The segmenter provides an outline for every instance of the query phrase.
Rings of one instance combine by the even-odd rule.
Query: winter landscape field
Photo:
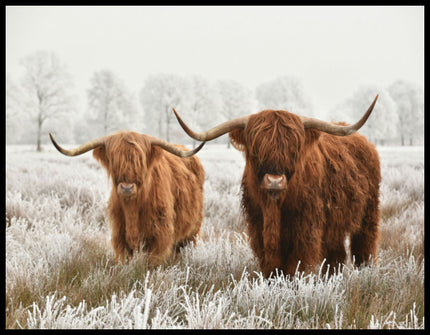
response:
[[[116,264],[110,242],[110,230],[106,215],[106,207],[111,187],[106,174],[89,153],[73,158],[62,156],[48,143],[40,154],[31,145],[7,145],[6,153],[6,328],[293,328],[297,329],[320,328],[343,329],[396,328],[424,328],[424,147],[379,147],[382,172],[381,197],[381,235],[377,265],[357,269],[348,264],[339,273],[329,277],[325,273],[297,274],[292,278],[279,275],[272,279],[264,279],[249,246],[245,223],[240,210],[240,183],[244,165],[243,154],[223,144],[206,145],[198,154],[207,173],[204,188],[205,217],[202,226],[200,238],[195,246],[187,246],[167,264],[154,269],[147,266],[146,255],[141,252],[127,264]]]

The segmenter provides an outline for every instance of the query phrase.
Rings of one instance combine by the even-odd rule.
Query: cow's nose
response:
[[[119,187],[122,194],[130,194],[134,193],[134,184],[126,183],[120,183]]]
[[[282,190],[286,189],[287,185],[287,181],[285,175],[279,175],[265,174],[265,175],[262,182],[262,188],[270,190]]]

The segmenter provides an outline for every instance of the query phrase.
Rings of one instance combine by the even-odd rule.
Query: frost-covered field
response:
[[[37,153],[32,146],[6,146],[6,328],[350,328],[424,328],[424,147],[380,147],[383,179],[381,187],[381,238],[378,265],[374,267],[352,268],[348,265],[337,275],[328,278],[323,272],[306,275],[297,274],[292,280],[279,275],[270,281],[262,277],[249,245],[245,226],[240,213],[240,182],[245,160],[240,153],[221,145],[206,145],[198,154],[206,170],[205,193],[205,217],[197,247],[187,246],[169,264],[153,269],[147,268],[145,254],[140,254],[127,264],[115,264],[109,239],[110,233],[105,213],[110,187],[106,174],[89,153],[73,158],[63,156],[48,144],[43,153]]]

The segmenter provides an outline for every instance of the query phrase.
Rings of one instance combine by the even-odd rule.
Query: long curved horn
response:
[[[60,152],[65,155],[70,156],[75,156],[80,155],[93,149],[94,149],[99,146],[104,145],[107,136],[101,137],[94,140],[88,142],[74,149],[69,150],[63,148],[57,144],[53,137],[51,133],[49,133],[50,138],[53,144],[59,152]]]
[[[209,141],[214,139],[237,128],[244,128],[248,120],[248,116],[241,117],[230,120],[220,124],[209,130],[199,133],[192,131],[182,120],[177,113],[173,107],[173,110],[176,117],[181,126],[188,135],[193,138],[200,141]]]
[[[374,100],[366,112],[360,120],[353,125],[345,126],[336,125],[332,123],[320,120],[313,118],[302,116],[300,116],[303,124],[304,128],[314,128],[327,133],[335,135],[342,136],[351,135],[362,127],[367,120],[371,113],[375,105],[379,95],[376,95]]]
[[[188,157],[192,156],[198,152],[203,146],[206,142],[203,142],[196,148],[192,150],[183,150],[174,145],[170,143],[155,137],[150,136],[148,135],[149,138],[152,145],[156,145],[169,152],[179,157],[185,158]]]

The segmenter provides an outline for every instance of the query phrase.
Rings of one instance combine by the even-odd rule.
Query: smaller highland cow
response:
[[[134,132],[117,132],[117,133],[96,139],[71,150],[64,149],[58,145],[50,134],[51,140],[58,151],[69,156],[76,156],[93,149],[93,155],[107,171],[108,175],[112,181],[112,188],[108,208],[112,232],[111,241],[117,260],[124,261],[125,257],[142,248],[150,253],[149,263],[154,266],[162,263],[169,258],[173,251],[188,242],[195,242],[195,238],[199,233],[203,216],[203,192],[204,170],[197,156],[191,157],[200,150],[204,143],[192,151],[188,151],[185,147],[171,144],[160,139]]]

